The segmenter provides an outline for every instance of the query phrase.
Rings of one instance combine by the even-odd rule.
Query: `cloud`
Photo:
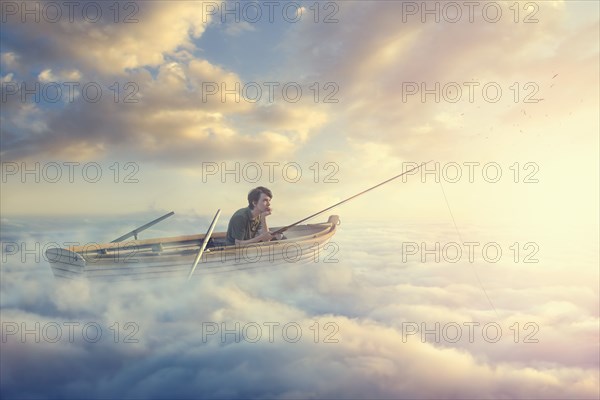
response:
[[[129,159],[133,157],[178,165],[194,165],[198,159],[214,159],[272,158],[289,155],[327,120],[323,112],[311,109],[310,104],[301,106],[287,104],[267,107],[249,102],[242,97],[241,80],[236,74],[202,60],[193,60],[188,63],[171,62],[160,66],[155,78],[145,71],[130,75],[130,81],[115,84],[122,90],[116,93],[114,85],[102,84],[100,101],[92,102],[80,88],[80,95],[56,108],[48,108],[21,102],[20,90],[15,94],[7,95],[7,106],[18,113],[6,117],[6,129],[3,134],[8,145],[3,150],[4,158],[15,160],[65,157],[71,160],[84,160],[118,154]],[[41,83],[56,79],[51,69],[39,73]],[[18,116],[35,113],[39,124],[22,123],[24,118]],[[251,130],[232,119],[237,114],[244,121],[254,121]],[[237,93],[238,101],[230,93],[224,100],[220,92],[233,89]],[[11,127],[20,132],[18,136],[10,137]],[[36,83],[27,82],[28,87],[35,87]]]
[[[64,159],[79,161],[111,157],[133,158],[182,167],[195,167],[200,159],[268,159],[289,157],[324,125],[328,118],[306,95],[298,104],[282,101],[279,91],[275,105],[269,99],[267,86],[258,103],[248,99],[247,84],[237,73],[196,56],[198,49],[192,41],[202,34],[208,21],[201,14],[203,8],[200,3],[179,2],[167,7],[157,3],[144,3],[140,5],[139,23],[119,24],[103,21],[90,27],[87,20],[61,24],[40,23],[22,36],[10,36],[6,42],[11,51],[3,53],[3,65],[16,69],[2,78],[11,84],[3,88],[3,159],[15,161],[23,160]],[[52,55],[32,50],[37,38],[42,36],[65,52],[62,57],[71,61],[68,66]],[[17,68],[16,60],[31,62],[33,73]],[[16,34],[29,25],[13,22],[8,25]],[[169,25],[168,34],[156,38],[156,33],[164,25]],[[90,28],[83,35],[73,39],[72,30]],[[104,48],[102,63],[98,58]]]
[[[204,15],[202,2],[176,2],[168,5],[159,3],[133,2],[115,7],[107,3],[81,2],[76,4],[69,16],[67,8],[61,10],[66,13],[56,23],[50,18],[44,17],[37,23],[33,23],[32,19],[26,19],[27,23],[23,23],[18,15],[7,15],[7,22],[4,29],[10,29],[13,33],[4,41],[11,54],[17,54],[21,62],[34,66],[41,66],[51,64],[63,65],[66,60],[71,67],[102,74],[117,75],[125,74],[127,70],[148,66],[157,66],[163,64],[165,55],[174,53],[183,48],[193,48],[192,39],[200,37],[210,20],[210,15]],[[46,4],[40,3],[39,7],[45,10]],[[43,45],[38,39],[44,37]],[[44,16],[48,13],[40,13]]]
[[[351,140],[370,141],[391,146],[398,157],[446,157],[471,151],[470,141],[493,128],[494,145],[477,140],[476,147],[480,154],[489,148],[488,155],[500,146],[510,146],[514,141],[514,125],[522,131],[550,115],[554,118],[576,110],[564,106],[565,98],[555,89],[549,90],[550,80],[558,71],[567,71],[560,84],[568,94],[567,104],[577,104],[582,98],[593,109],[597,108],[598,97],[592,90],[597,79],[597,21],[574,24],[575,12],[580,10],[562,2],[540,4],[537,15],[538,23],[515,23],[508,2],[497,2],[503,13],[499,23],[485,22],[481,9],[474,12],[474,21],[470,22],[465,8],[459,23],[446,22],[447,12],[440,11],[440,22],[435,22],[435,15],[429,14],[423,23],[422,3],[389,2],[384,4],[343,3],[337,15],[342,21],[332,24],[298,24],[287,33],[286,42],[294,43],[294,47],[287,50],[290,74],[303,74],[336,81],[340,88],[340,104],[333,108],[335,117],[331,118],[329,127],[345,127],[345,136]],[[486,101],[482,89],[487,83],[498,84],[503,92],[498,103]],[[522,102],[526,96],[545,99],[537,105]],[[406,12],[407,5],[419,8],[415,15]],[[469,82],[477,83],[470,102]],[[515,83],[519,86],[519,99],[514,101]],[[535,116],[523,118],[522,112],[525,108]],[[458,94],[447,84],[454,84],[461,89]],[[363,29],[366,23],[378,29]],[[461,99],[455,103],[447,99]],[[297,53],[304,54],[298,61]]]
[[[247,32],[251,32],[257,30],[253,25],[246,21],[242,21],[238,23],[230,23],[226,24],[225,33],[230,36],[238,36],[243,34]]]
[[[38,81],[44,83],[53,82],[76,81],[80,79],[81,75],[79,71],[75,70],[67,71],[63,71],[57,75],[54,74],[51,69],[44,69],[38,76]]]
[[[549,252],[541,265],[516,264],[508,259],[499,265],[476,264],[498,311],[492,312],[468,264],[397,262],[397,252],[389,251],[407,240],[434,241],[445,237],[446,226],[415,226],[409,228],[342,225],[333,240],[338,244],[337,263],[297,264],[221,274],[205,274],[191,283],[174,280],[111,283],[54,281],[45,262],[20,264],[20,258],[11,255],[3,267],[2,294],[3,349],[1,390],[4,397],[79,397],[83,394],[99,397],[163,397],[168,394],[183,398],[202,397],[355,398],[549,398],[595,398],[598,392],[597,289],[589,272],[574,276]],[[39,231],[43,240],[60,239],[75,221],[65,221],[58,231],[50,225],[13,221],[9,225],[19,241],[31,241],[26,232]],[[89,221],[89,227],[78,233],[81,237],[104,236],[115,221]],[[389,239],[386,244],[374,242],[374,251],[365,251],[365,233],[375,229]],[[482,241],[493,235],[474,226],[464,230]],[[575,257],[572,262],[581,272],[594,260]],[[167,229],[180,229],[182,220],[197,225],[190,216],[182,216]],[[24,338],[20,337],[22,324],[31,331]],[[495,240],[509,244],[514,237],[508,236]],[[57,331],[60,325],[62,337],[51,343]],[[72,341],[66,324],[73,323]],[[494,323],[503,330],[498,337]],[[457,325],[462,332],[455,341]],[[103,335],[96,340],[98,327]]]
[[[406,82],[426,82],[429,89],[435,82],[498,81],[506,94],[514,80],[523,78],[528,70],[539,75],[540,63],[552,64],[552,76],[557,67],[555,62],[547,63],[549,55],[556,60],[566,60],[565,53],[576,53],[585,58],[584,64],[573,62],[566,69],[587,64],[591,73],[594,69],[594,46],[568,44],[590,42],[585,39],[598,30],[593,25],[577,30],[566,27],[560,4],[547,10],[544,30],[537,29],[532,37],[530,27],[507,28],[512,22],[505,18],[495,25],[478,19],[475,23],[444,24],[442,31],[437,24],[422,23],[418,18],[412,18],[399,26],[397,22],[402,3],[376,6],[343,5],[345,31],[341,35],[338,24],[309,24],[305,21],[292,27],[284,40],[294,44],[294,52],[284,48],[293,64],[280,78],[301,76],[318,79],[322,86],[324,81],[335,80],[339,90],[335,96],[342,103],[325,105],[310,102],[311,87],[303,86],[305,95],[301,103],[279,102],[275,104],[250,103],[241,96],[244,83],[239,74],[193,55],[197,50],[190,40],[201,35],[205,27],[201,6],[191,8],[187,6],[169,7],[168,13],[146,4],[140,10],[140,22],[128,25],[129,35],[143,38],[150,34],[149,21],[167,21],[189,12],[195,17],[181,20],[190,28],[170,31],[171,39],[155,42],[134,57],[141,61],[130,68],[111,61],[109,71],[97,66],[69,70],[58,63],[37,73],[40,83],[59,78],[54,71],[64,74],[81,74],[82,81],[101,74],[127,74],[121,85],[121,98],[130,94],[142,104],[134,110],[124,104],[80,110],[80,106],[48,113],[44,126],[54,125],[61,130],[48,141],[61,146],[40,143],[40,153],[55,154],[63,147],[68,155],[81,153],[92,144],[91,151],[83,154],[107,154],[123,137],[132,150],[141,139],[141,152],[147,151],[154,160],[190,162],[193,158],[178,143],[192,139],[191,146],[202,155],[217,154],[223,158],[236,158],[241,154],[233,148],[250,148],[257,157],[289,156],[292,148],[307,145],[309,140],[321,133],[343,126],[344,137],[361,142],[373,141],[391,148],[397,157],[412,155],[426,150],[441,157],[455,155],[457,138],[469,138],[481,134],[482,124],[511,123],[523,111],[512,106],[505,110],[492,104],[482,115],[477,104],[460,104],[459,108],[447,103],[421,102],[419,94],[405,98]],[[488,43],[498,43],[503,32],[509,32],[512,52],[524,52],[517,65],[511,56],[496,62],[490,52],[499,50]],[[122,25],[105,22],[98,25],[99,49],[104,45],[103,37],[121,33]],[[15,158],[33,151],[37,142],[24,140],[15,150]],[[366,34],[359,29],[364,18],[375,21],[380,28]],[[549,36],[556,29],[566,32],[562,42],[548,47]],[[286,140],[286,146],[277,146],[278,142],[264,142],[266,132],[277,132],[275,137]],[[96,126],[96,133],[85,137],[71,127]],[[99,121],[90,113],[111,113],[116,121]],[[108,78],[101,81],[109,98],[113,95],[114,84]],[[60,39],[62,34],[52,25],[45,34]],[[159,62],[147,54],[158,51],[164,56]],[[296,50],[306,55],[300,63],[294,62]],[[14,60],[23,56],[9,51],[4,58]],[[162,137],[166,131],[175,139],[173,146]],[[91,54],[96,43],[88,38],[85,43]],[[90,55],[68,55],[75,60],[83,60]],[[279,149],[279,153],[264,153],[264,147]],[[544,111],[551,112],[549,99],[545,99]],[[116,45],[114,51],[135,54]],[[56,135],[69,139],[70,143],[56,140]],[[327,42],[316,40],[319,35],[329,37]],[[154,121],[161,132],[144,125],[152,125]],[[116,43],[127,42],[127,34]],[[428,51],[435,47],[444,49],[439,52]],[[462,91],[465,98],[468,90],[463,84]],[[160,156],[153,149],[165,149]],[[224,91],[234,89],[232,93],[223,96]],[[583,91],[574,89],[572,93],[579,95]],[[501,48],[508,52],[508,43]],[[524,128],[529,120],[522,120]]]
[[[8,69],[14,69],[18,68],[19,64],[18,63],[18,56],[13,52],[4,52],[0,53],[0,62]]]

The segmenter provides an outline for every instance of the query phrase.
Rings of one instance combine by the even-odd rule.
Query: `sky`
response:
[[[0,117],[2,281],[2,355],[1,391],[10,397],[77,397],[84,392],[98,398],[159,398],[179,388],[178,396],[312,398],[597,398],[599,390],[598,248],[599,196],[599,5],[591,1],[414,2],[410,1],[229,2],[175,1],[105,2],[2,2],[0,28]],[[223,210],[216,230],[225,231],[229,216],[246,204],[246,193],[256,185],[268,186],[274,193],[271,225],[287,225],[430,160],[425,166],[332,211],[343,221],[336,238],[339,263],[248,272],[205,277],[192,292],[179,292],[175,283],[108,286],[55,282],[40,250],[49,243],[108,241],[172,210],[175,216],[140,235],[144,238],[204,232],[217,209]],[[338,343],[270,341],[203,341],[199,332],[211,324],[254,321],[296,322],[310,335],[313,321],[339,328]],[[67,341],[39,344],[10,333],[15,324],[97,320],[107,336],[114,321],[135,321],[139,343]],[[470,320],[503,326],[501,341],[438,340],[405,333],[417,324],[461,324]],[[437,252],[440,262],[427,257],[427,249],[459,242],[463,256],[456,265],[451,261],[453,246]],[[503,250],[500,262],[490,262],[479,249],[495,242]],[[467,259],[465,242],[479,242],[474,261]],[[522,342],[537,325],[539,343]],[[39,385],[22,376],[33,368]],[[52,371],[39,367],[51,359]]]

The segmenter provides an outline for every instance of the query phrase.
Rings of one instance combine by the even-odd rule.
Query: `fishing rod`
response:
[[[270,234],[275,235],[284,232],[290,228],[310,219],[331,209],[349,201],[378,187],[383,185],[404,175],[408,173],[416,170],[434,160],[430,160],[419,165],[411,169],[393,177],[361,192],[352,196],[333,205],[298,221],[290,225],[281,228]]]

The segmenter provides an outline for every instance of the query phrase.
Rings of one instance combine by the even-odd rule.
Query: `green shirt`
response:
[[[246,207],[235,212],[232,216],[229,222],[226,239],[229,246],[235,244],[235,240],[248,240],[255,237],[261,227],[260,221],[259,217],[253,219],[250,208]]]

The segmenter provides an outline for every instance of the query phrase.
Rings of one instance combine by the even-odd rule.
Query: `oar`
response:
[[[197,255],[193,264],[190,272],[187,279],[189,281],[193,274],[198,263],[201,258],[211,236],[217,220],[220,215],[221,211],[219,208],[205,236],[200,249]]]
[[[292,224],[279,229],[271,234],[274,235],[282,233],[292,227],[312,218],[329,210],[353,199],[380,186],[381,186],[406,174],[413,171],[418,169],[434,160],[430,160],[419,165],[411,169],[393,177],[361,192],[337,203],[329,207],[311,215],[296,222]]]
[[[136,240],[138,239],[137,235],[142,231],[143,231],[169,217],[175,214],[174,213],[173,211],[160,217],[142,226],[137,228],[122,236],[116,239],[111,242],[112,243],[120,242],[132,236],[134,236],[135,241]]]

